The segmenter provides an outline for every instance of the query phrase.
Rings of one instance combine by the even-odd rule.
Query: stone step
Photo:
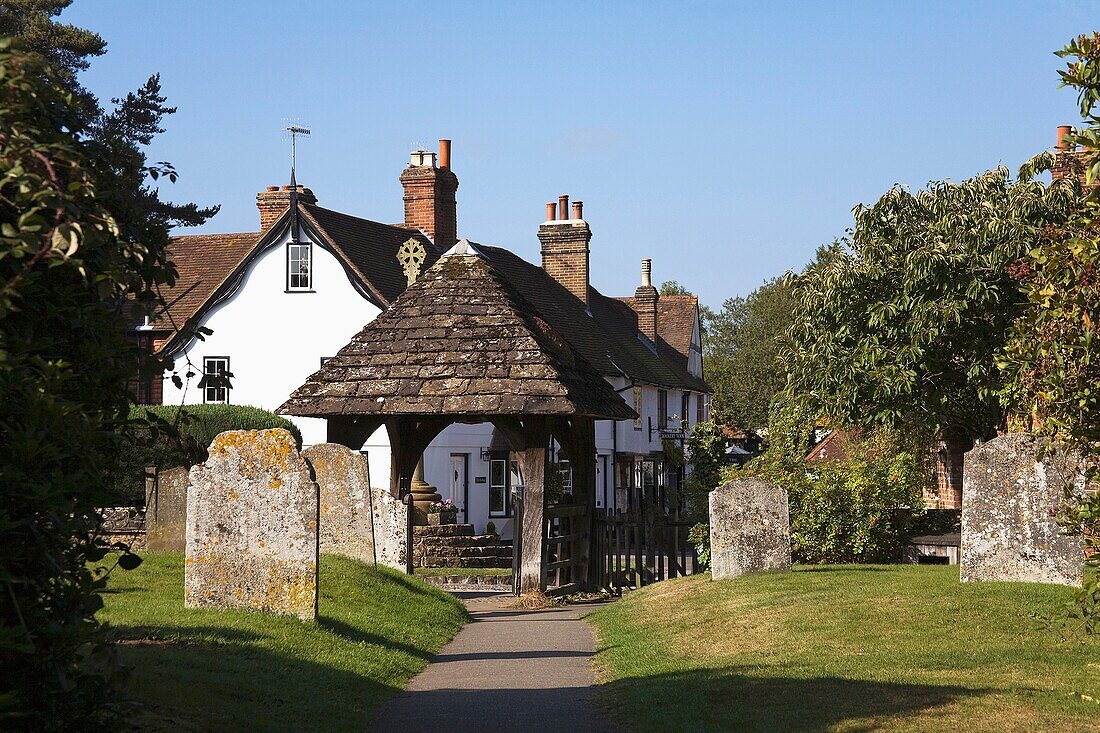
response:
[[[474,526],[471,524],[455,524],[453,525],[427,526],[416,526],[413,528],[414,538],[429,537],[443,537],[470,536],[474,535]]]
[[[469,535],[467,536],[452,536],[448,537],[430,536],[426,536],[414,537],[414,544],[417,546],[423,545],[428,546],[487,546],[497,545],[511,547],[510,542],[506,545],[500,542],[496,535]]]
[[[512,586],[512,575],[480,575],[475,572],[457,573],[452,575],[440,576],[423,576],[422,580],[430,584],[447,589],[498,591],[503,592],[511,590]]]
[[[512,566],[510,559],[506,561],[502,559],[494,558],[469,557],[465,558],[447,558],[435,556],[427,556],[418,560],[415,564],[419,567],[427,567],[436,568],[440,567],[469,568],[507,568]]]
[[[513,554],[510,548],[492,547],[454,547],[414,548],[414,556],[431,556],[464,558],[473,557],[496,558],[506,558],[510,560]]]

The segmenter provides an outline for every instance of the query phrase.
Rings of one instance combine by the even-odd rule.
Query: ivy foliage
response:
[[[1001,395],[1009,409],[1026,419],[1031,430],[1092,458],[1089,476],[1095,491],[1083,498],[1068,500],[1059,520],[1070,534],[1082,536],[1092,553],[1088,562],[1094,566],[1100,565],[1100,492],[1096,491],[1100,462],[1100,189],[1093,187],[1066,221],[1047,226],[1033,248],[1015,264],[1012,271],[1026,295],[1026,310],[1016,323],[1000,362],[1006,383]],[[1075,38],[1057,54],[1069,61],[1060,73],[1062,86],[1077,89],[1082,126],[1067,137],[1068,144],[1084,146],[1069,167],[1070,179],[1061,185],[1077,189],[1077,174],[1083,173],[1090,187],[1100,181],[1100,129],[1100,32]],[[1100,576],[1094,574],[1077,598],[1071,612],[1089,633],[1100,631]],[[1028,176],[1052,168],[1055,161],[1049,153],[1032,159],[1021,172]]]

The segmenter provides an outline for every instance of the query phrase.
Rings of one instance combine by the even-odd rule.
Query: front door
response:
[[[451,454],[451,468],[450,499],[458,506],[462,516],[461,523],[468,523],[468,465],[468,454]]]

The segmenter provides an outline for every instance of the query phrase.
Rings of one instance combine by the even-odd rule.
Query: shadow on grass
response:
[[[857,731],[874,730],[878,725],[870,718],[903,718],[919,716],[963,698],[984,695],[994,691],[960,687],[895,683],[825,677],[768,676],[766,668],[728,668],[694,670],[618,680],[601,686],[601,701],[632,730],[783,731],[802,733],[830,730],[844,722],[844,730]]]
[[[121,663],[136,670],[129,679],[133,695],[160,721],[156,730],[249,731],[255,733],[271,731],[364,730],[376,706],[399,690],[353,672],[299,658],[293,658],[256,645],[233,647],[224,644],[189,641],[182,643],[123,645],[119,648]]]
[[[186,644],[196,641],[201,642],[230,642],[235,643],[252,642],[262,638],[260,634],[248,630],[217,626],[197,626],[175,627],[132,625],[111,627],[113,640],[122,642],[147,640]]]
[[[332,617],[320,615],[317,620],[318,625],[348,641],[364,643],[399,651],[429,661],[433,658],[432,654],[427,652],[422,649],[386,638],[379,635],[363,631]]]
[[[863,565],[796,565],[793,569],[798,572],[818,573],[822,572],[835,573],[856,573],[879,572],[898,572],[894,567],[887,567]]]

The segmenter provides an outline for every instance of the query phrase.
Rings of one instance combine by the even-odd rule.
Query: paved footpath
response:
[[[436,656],[427,668],[410,682],[408,689],[382,706],[371,729],[376,733],[414,733],[439,731],[449,733],[580,731],[587,733],[620,733],[620,729],[597,711],[591,658],[594,653],[594,634],[580,615],[594,609],[590,606],[533,611],[508,608],[515,596],[458,593],[464,598],[473,620]]]

